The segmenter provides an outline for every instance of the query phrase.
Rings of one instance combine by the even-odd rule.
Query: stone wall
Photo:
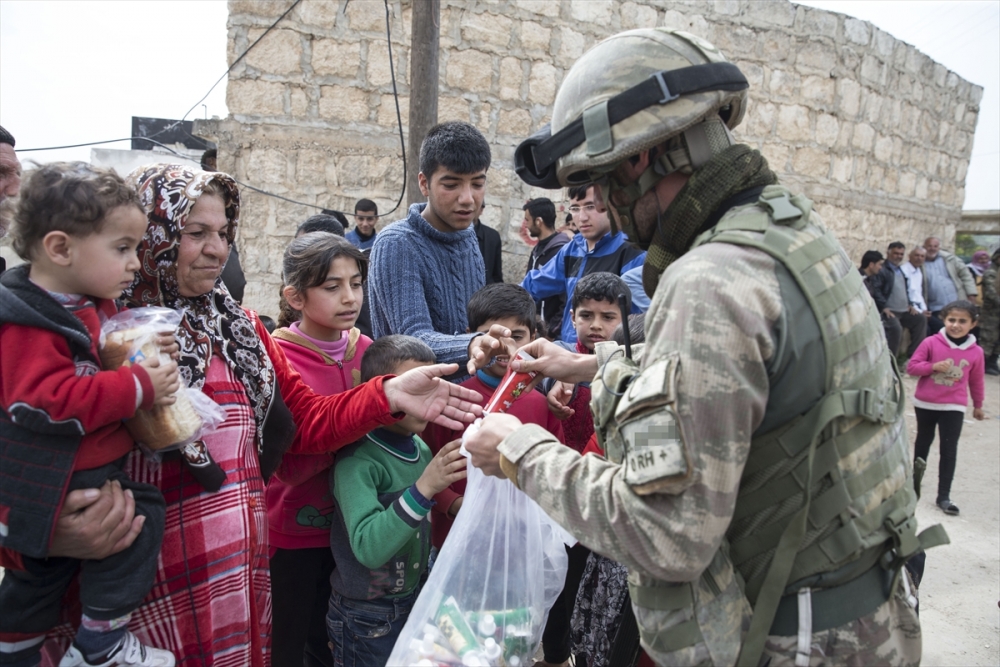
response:
[[[751,84],[749,112],[736,137],[762,150],[784,182],[805,192],[854,257],[898,238],[911,244],[934,232],[949,246],[961,217],[965,178],[982,91],[913,48],[862,20],[780,1],[724,0],[709,2],[582,0],[442,0],[439,120],[461,119],[479,126],[494,148],[483,222],[498,229],[504,241],[505,277],[520,280],[529,250],[517,236],[525,199],[545,195],[562,204],[563,194],[529,188],[512,173],[512,153],[517,143],[548,120],[555,94],[566,71],[596,41],[625,28],[667,26],[688,30],[713,42],[745,72]],[[385,7],[379,0],[304,0],[231,71],[226,95],[231,117],[221,121],[198,121],[195,131],[219,144],[219,167],[244,182],[303,203],[350,211],[356,198],[369,197],[386,213],[400,197],[404,180],[387,44]],[[316,210],[246,190],[240,244],[248,282],[246,304],[272,314],[276,309],[281,254],[298,223]],[[231,62],[291,4],[291,0],[229,0],[229,53]],[[407,118],[411,0],[389,2],[394,67],[404,128]],[[397,209],[386,220],[403,217]]]

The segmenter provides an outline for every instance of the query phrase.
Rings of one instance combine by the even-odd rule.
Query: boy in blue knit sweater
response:
[[[434,496],[466,475],[466,460],[460,455],[458,441],[442,448],[433,458],[428,446],[415,434],[422,432],[428,423],[408,415],[394,424],[376,429],[358,442],[340,451],[330,478],[336,506],[329,538],[336,565],[330,579],[332,591],[326,623],[336,665],[384,665],[415,601],[426,572],[431,544],[430,513]],[[378,375],[400,374],[413,368],[434,363],[434,354],[426,344],[409,336],[391,335],[380,338],[367,348],[361,366],[362,383]]]
[[[482,208],[491,153],[485,138],[475,127],[467,123],[452,121],[437,125],[429,131],[421,147],[418,181],[421,192],[427,199],[427,204],[412,204],[408,217],[384,228],[375,238],[369,268],[368,293],[374,339],[393,333],[414,336],[429,345],[439,363],[464,363],[468,358],[468,349],[474,334],[466,333],[468,327],[465,305],[476,291],[485,285],[485,266],[472,225]]]

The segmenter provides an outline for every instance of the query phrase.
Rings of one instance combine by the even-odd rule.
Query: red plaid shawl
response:
[[[126,467],[131,479],[156,485],[163,491],[167,504],[166,527],[155,586],[130,623],[130,629],[147,645],[172,650],[183,667],[261,666],[270,665],[271,604],[264,490],[254,444],[255,420],[242,384],[217,355],[208,368],[204,391],[229,412],[222,429],[204,439],[213,456],[228,476],[221,490],[206,494],[187,469],[175,461],[156,464],[134,451]],[[57,664],[74,633],[75,623],[60,626],[47,644],[43,664]]]

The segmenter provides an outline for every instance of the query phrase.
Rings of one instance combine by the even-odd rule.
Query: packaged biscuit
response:
[[[225,411],[199,390],[182,385],[175,395],[176,401],[171,405],[137,410],[135,416],[125,421],[126,428],[139,445],[150,452],[162,452],[180,448],[215,430],[225,420]],[[170,357],[162,354],[156,343],[157,335],[175,332],[181,320],[181,314],[171,309],[158,307],[144,307],[121,312],[108,320],[102,327],[100,353],[103,369],[114,370],[124,365],[131,365],[152,357],[159,357],[162,364],[168,362]]]

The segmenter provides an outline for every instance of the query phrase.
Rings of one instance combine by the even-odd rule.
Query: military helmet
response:
[[[553,189],[590,182],[596,173],[609,171],[623,160],[674,137],[682,137],[657,167],[660,177],[673,170],[695,168],[733,141],[727,130],[739,124],[745,112],[748,84],[743,74],[706,40],[682,31],[660,28],[626,31],[605,39],[585,54],[571,67],[556,96],[551,124],[520,144],[515,153],[515,168],[521,178],[531,185]]]

